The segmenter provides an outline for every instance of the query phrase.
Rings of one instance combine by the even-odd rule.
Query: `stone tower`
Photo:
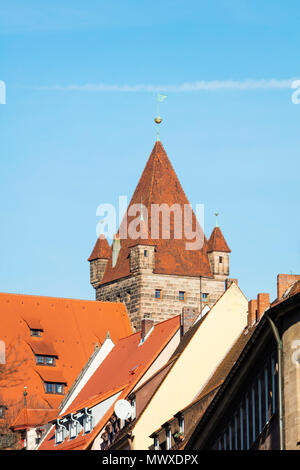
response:
[[[146,315],[150,315],[156,323],[181,313],[183,307],[200,308],[207,304],[212,306],[225,291],[225,281],[229,273],[229,249],[220,229],[214,230],[208,242],[193,212],[191,212],[190,226],[203,237],[203,244],[196,249],[187,249],[187,245],[191,240],[182,228],[182,236],[178,237],[178,220],[184,225],[184,206],[190,205],[161,142],[157,140],[155,144],[129,205],[111,250],[105,238],[98,240],[90,258],[91,266],[91,282],[96,291],[96,299],[103,301],[117,301],[124,302],[134,331],[140,329],[141,319]],[[127,233],[130,226],[137,217],[132,215],[132,208],[141,205],[138,235],[134,239],[128,235],[125,239],[121,234]],[[159,211],[159,226],[154,228],[153,207],[166,208],[169,219],[169,230],[164,229],[163,216]]]

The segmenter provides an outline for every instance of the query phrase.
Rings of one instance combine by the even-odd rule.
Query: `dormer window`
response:
[[[89,433],[92,429],[92,415],[87,413],[87,414],[84,415],[83,421],[84,433]]]
[[[69,431],[70,439],[76,438],[77,436],[77,422],[75,420],[71,420],[69,426]]]
[[[7,408],[5,405],[0,405],[0,419],[4,418],[5,414],[5,412]]]
[[[65,424],[61,423],[58,419],[55,428],[55,443],[58,444],[62,443],[66,438],[68,434],[68,429]]]
[[[57,394],[64,394],[64,384],[61,383],[45,382],[45,389],[46,393]]]
[[[31,336],[37,337],[41,337],[42,335],[42,330],[40,329],[32,329],[31,327],[30,332]]]
[[[36,355],[36,363],[39,365],[44,365],[55,366],[55,357],[53,356],[40,355]]]

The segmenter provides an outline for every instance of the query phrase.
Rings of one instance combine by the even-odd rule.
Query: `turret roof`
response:
[[[231,251],[226,242],[221,230],[217,225],[213,230],[209,239],[207,248],[207,252],[217,251],[230,253]]]

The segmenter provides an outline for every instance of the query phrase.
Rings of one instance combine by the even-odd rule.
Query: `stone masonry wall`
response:
[[[150,314],[155,322],[160,322],[177,315],[181,314],[183,307],[200,308],[200,278],[185,276],[166,275],[154,274],[148,269],[137,271],[130,276],[96,288],[96,300],[107,301],[117,301],[124,302],[134,331],[139,331],[141,320],[145,314]],[[220,280],[205,278],[201,278],[202,292],[209,295],[206,303],[203,299],[202,308],[207,303],[210,307],[217,301],[224,291],[224,280]],[[161,289],[162,293],[161,299],[155,298],[155,289]],[[179,291],[185,292],[185,299],[180,301],[178,297]]]

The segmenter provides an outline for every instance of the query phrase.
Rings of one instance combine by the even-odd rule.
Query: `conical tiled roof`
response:
[[[89,258],[88,257],[88,261],[90,261],[98,259],[109,259],[109,258],[111,254],[111,250],[107,241],[104,235],[102,233],[98,238],[91,254]]]
[[[212,232],[208,242],[207,251],[208,252],[217,251],[230,253],[231,251],[228,246],[220,228],[216,226]]]
[[[186,243],[194,242],[185,236],[184,215],[184,205],[190,205],[161,142],[157,141],[146,164],[118,232],[121,240],[121,247],[116,264],[113,268],[110,256],[102,281],[102,284],[130,275],[129,248],[137,244],[150,245],[155,245],[155,264],[154,273],[179,275],[212,277],[206,250],[207,246],[207,241],[193,211],[191,218],[192,223],[191,227],[203,235],[203,248],[196,250],[186,250]],[[174,237],[174,221],[171,215],[170,237],[164,239],[160,223],[158,237],[153,236],[151,221],[151,210],[152,204],[166,204],[170,207],[174,204],[179,205],[182,211],[182,229],[183,235],[180,240]],[[143,215],[142,230],[136,229],[137,232],[142,232],[143,236],[136,239],[130,238],[122,238],[122,232],[128,232],[128,227],[133,220],[137,220],[138,213],[131,214],[130,209],[134,205],[145,206],[148,212]]]

